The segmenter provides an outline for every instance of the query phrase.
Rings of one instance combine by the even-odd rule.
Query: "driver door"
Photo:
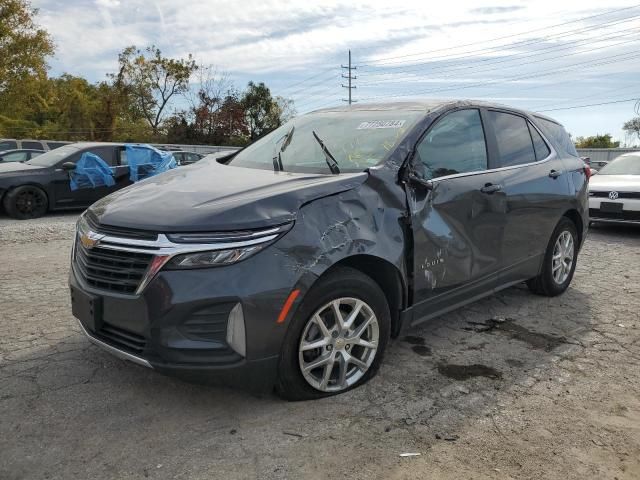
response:
[[[489,290],[496,285],[501,258],[505,221],[505,197],[501,189],[502,178],[500,172],[490,170],[490,158],[480,109],[468,108],[447,113],[433,124],[416,146],[412,167],[416,174],[432,182],[432,189],[413,184],[408,190],[414,242],[413,258],[415,315],[416,323]]]

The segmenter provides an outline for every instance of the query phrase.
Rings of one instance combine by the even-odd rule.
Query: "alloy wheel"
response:
[[[574,242],[572,234],[566,230],[561,233],[556,241],[553,252],[552,261],[552,275],[555,282],[560,285],[564,283],[570,275],[574,259]]]
[[[39,216],[46,207],[46,199],[41,192],[35,189],[26,189],[18,194],[15,201],[15,208],[22,216],[28,217]]]
[[[340,298],[331,301],[317,310],[308,321],[301,336],[298,352],[299,366],[304,378],[313,388],[325,392],[339,392],[347,389],[359,381],[370,368],[375,358],[379,342],[379,327],[378,320],[372,308],[362,300],[354,298]]]

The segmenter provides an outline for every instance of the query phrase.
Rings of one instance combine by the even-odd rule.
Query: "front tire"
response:
[[[13,218],[21,220],[37,218],[45,215],[48,210],[48,199],[46,194],[41,188],[31,185],[22,185],[11,190],[6,193],[3,200],[3,205],[6,213]]]
[[[576,268],[578,249],[578,237],[575,225],[569,218],[563,217],[556,227],[548,244],[540,274],[527,282],[529,289],[536,294],[552,297],[562,294],[568,287],[571,282]]]
[[[279,365],[279,378],[276,390],[279,395],[288,400],[309,400],[342,393],[362,385],[375,375],[381,363],[390,334],[390,314],[385,295],[377,283],[357,270],[340,266],[318,281],[307,294],[291,322],[282,349]]]

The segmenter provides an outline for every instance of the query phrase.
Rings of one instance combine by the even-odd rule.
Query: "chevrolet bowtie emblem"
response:
[[[99,242],[104,236],[91,231],[85,233],[80,236],[80,241],[85,248],[90,249],[96,246]]]

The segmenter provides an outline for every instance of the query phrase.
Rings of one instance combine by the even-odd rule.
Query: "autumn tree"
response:
[[[39,10],[31,8],[30,2],[26,0],[0,0],[0,93],[7,89],[8,85],[17,81],[28,75],[45,75],[47,67],[46,58],[54,53],[54,46],[48,33],[36,25],[34,18]]]
[[[132,103],[132,107],[137,109],[146,120],[151,128],[154,135],[158,135],[170,101],[177,95],[184,94],[188,90],[190,76],[198,68],[190,53],[186,59],[175,59],[163,57],[160,49],[154,46],[147,47],[144,51],[138,49],[133,45],[123,50],[119,56],[119,72],[116,78],[120,83],[119,87],[127,94]]]

